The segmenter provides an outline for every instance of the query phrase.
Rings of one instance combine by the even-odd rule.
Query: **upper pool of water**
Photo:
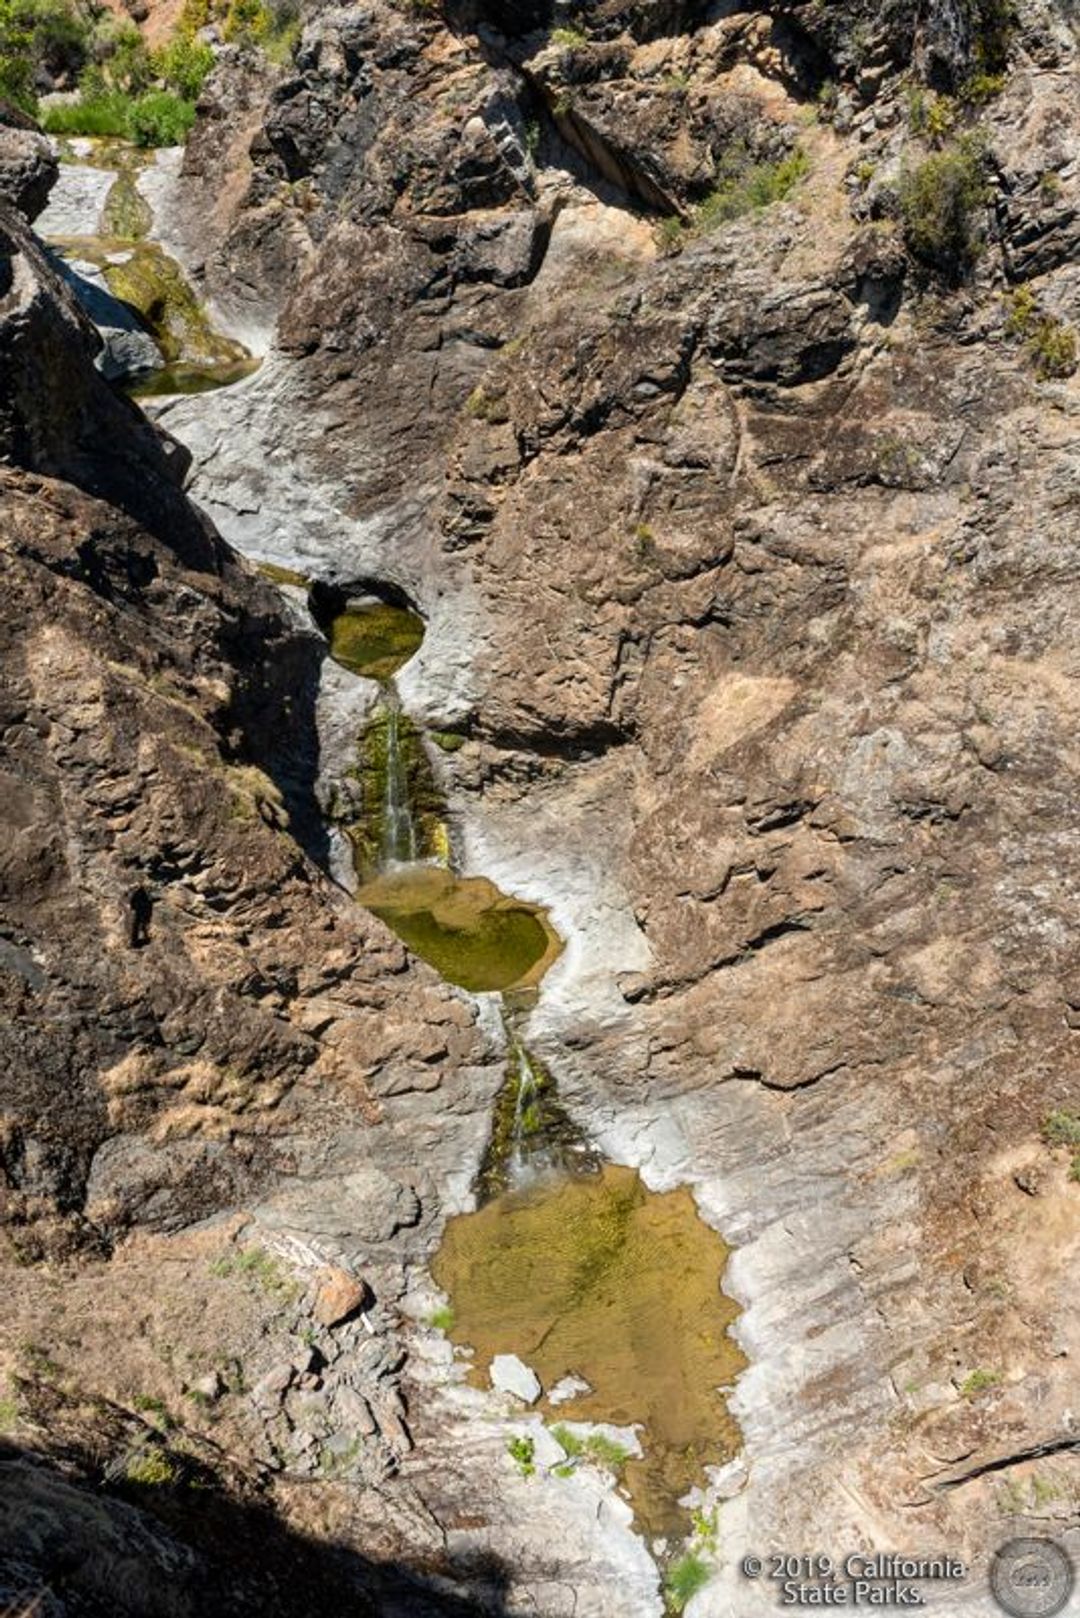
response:
[[[350,604],[330,620],[327,629],[331,657],[355,674],[382,681],[390,679],[417,651],[424,638],[424,621],[418,614],[406,608],[377,600]]]
[[[409,948],[429,963],[449,981],[473,992],[496,991],[525,987],[537,982],[563,948],[543,909],[505,894],[483,877],[460,877],[445,868],[431,865],[410,865],[382,872],[359,888],[356,898],[388,924]]]

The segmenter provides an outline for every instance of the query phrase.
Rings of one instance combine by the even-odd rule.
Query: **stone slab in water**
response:
[[[542,1393],[542,1384],[534,1371],[515,1354],[499,1354],[492,1359],[489,1372],[492,1386],[499,1391],[506,1392],[531,1405],[539,1399]]]

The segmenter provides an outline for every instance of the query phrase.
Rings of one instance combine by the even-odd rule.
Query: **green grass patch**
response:
[[[161,1487],[176,1483],[178,1476],[177,1469],[163,1449],[156,1445],[151,1445],[129,1459],[125,1467],[125,1477],[128,1482],[141,1486]]]
[[[0,1433],[9,1432],[17,1424],[19,1417],[19,1407],[17,1399],[12,1396],[0,1398]]]
[[[672,1563],[665,1574],[664,1585],[665,1602],[670,1613],[681,1614],[691,1599],[707,1585],[711,1577],[711,1572],[707,1563],[693,1552],[688,1552]]]
[[[959,1390],[962,1397],[969,1398],[1000,1385],[1001,1377],[999,1372],[986,1369],[976,1369],[969,1374],[960,1385]]]
[[[552,1434],[570,1459],[588,1461],[619,1475],[632,1453],[623,1446],[603,1433],[580,1434],[561,1423],[551,1427]]]
[[[428,1325],[435,1329],[445,1332],[451,1331],[454,1324],[454,1310],[448,1305],[442,1305],[432,1311],[427,1320]]]

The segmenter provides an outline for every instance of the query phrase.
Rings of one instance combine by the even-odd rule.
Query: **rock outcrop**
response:
[[[1027,0],[1013,22],[997,6],[814,4],[716,15],[716,7],[613,0],[570,19],[556,6],[382,4],[317,12],[287,73],[225,59],[186,159],[192,186],[219,193],[204,264],[214,295],[237,273],[239,305],[280,313],[275,346],[253,384],[164,406],[158,420],[186,448],[188,489],[236,546],[329,583],[384,578],[427,619],[425,643],[398,681],[409,713],[468,740],[440,763],[465,863],[550,911],[568,949],[548,975],[528,1029],[578,1126],[654,1186],[693,1185],[703,1211],[737,1248],[730,1279],[749,1363],[734,1398],[745,1454],[714,1483],[725,1561],[697,1610],[770,1611],[774,1591],[739,1579],[737,1551],[818,1547],[934,1553],[946,1545],[973,1565],[964,1590],[926,1590],[944,1609],[980,1611],[989,1550],[1016,1531],[1073,1535],[1077,1433],[1068,1366],[1080,1351],[1070,1300],[1080,1262],[1071,1160],[1044,1137],[1047,1118],[1078,1107],[1075,780],[1076,42],[1069,20]],[[328,1263],[365,1276],[388,1309],[429,1252],[481,1156],[492,1077],[468,1008],[356,914],[299,849],[321,853],[311,797],[314,643],[178,493],[185,459],[86,379],[85,329],[18,226],[0,296],[19,309],[9,342],[69,381],[55,413],[0,371],[20,683],[12,701],[15,916],[0,962],[12,982],[13,1120],[6,1161],[25,1257],[98,1241],[114,1269],[147,1234],[242,1208],[303,1280]],[[255,1353],[236,1441],[287,1480],[324,1464],[361,1488],[351,1544],[374,1534],[373,1489],[393,1502],[387,1557],[412,1536],[438,1574],[468,1583],[476,1557],[513,1558],[483,1590],[496,1608],[507,1590],[549,1617],[659,1610],[646,1554],[608,1497],[582,1514],[567,1492],[528,1487],[438,1339],[421,1333],[407,1368],[360,1364],[365,1327],[324,1325],[347,1336],[346,1373],[303,1358],[301,1308]],[[125,946],[130,894],[151,893],[150,944]]]

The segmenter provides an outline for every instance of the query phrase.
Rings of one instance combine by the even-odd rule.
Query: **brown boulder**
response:
[[[313,1310],[314,1317],[322,1326],[331,1327],[340,1324],[373,1300],[371,1290],[367,1283],[352,1276],[340,1268],[330,1267],[321,1272]]]

